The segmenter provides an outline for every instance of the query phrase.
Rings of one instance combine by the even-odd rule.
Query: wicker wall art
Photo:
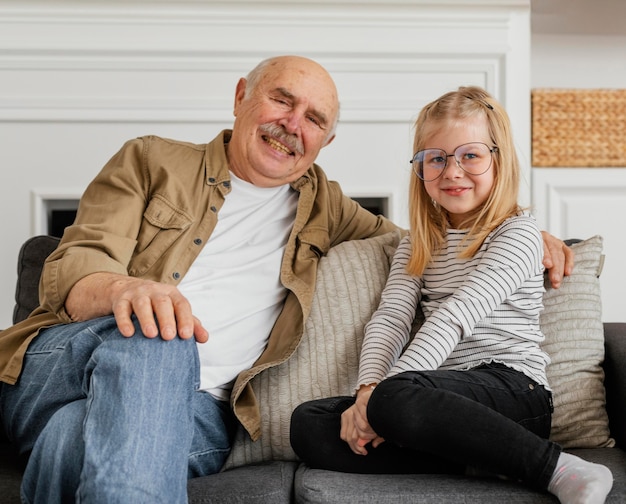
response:
[[[626,167],[626,89],[534,89],[532,93],[532,166],[543,167]]]

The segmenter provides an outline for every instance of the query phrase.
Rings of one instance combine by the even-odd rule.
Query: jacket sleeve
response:
[[[40,301],[42,308],[54,313],[63,320],[71,320],[64,309],[65,300],[73,285],[83,277],[96,272],[128,273],[128,265],[136,245],[136,239],[146,204],[147,180],[143,163],[143,141],[139,139],[127,142],[122,148],[105,166],[89,185],[81,198],[75,223],[66,229],[59,246],[46,261],[40,283]]]

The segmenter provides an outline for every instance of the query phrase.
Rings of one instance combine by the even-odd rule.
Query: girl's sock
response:
[[[611,471],[605,466],[589,462],[571,454],[562,452],[557,462],[556,468],[549,483],[548,491],[557,496],[561,504],[604,504],[606,497],[610,491],[613,483],[613,477]]]

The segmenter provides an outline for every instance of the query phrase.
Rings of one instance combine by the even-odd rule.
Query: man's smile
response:
[[[271,137],[267,135],[263,135],[262,138],[269,146],[278,151],[294,157],[295,153],[289,149],[283,144]]]

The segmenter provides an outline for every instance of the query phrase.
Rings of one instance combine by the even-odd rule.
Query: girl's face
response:
[[[449,157],[442,175],[434,180],[424,183],[426,191],[432,199],[449,213],[450,225],[454,228],[458,228],[467,216],[473,212],[485,202],[489,196],[494,183],[495,175],[495,164],[493,158],[490,168],[484,173],[480,175],[470,175],[459,167],[454,157]],[[464,144],[475,142],[481,142],[492,148],[493,144],[489,135],[487,119],[482,115],[471,118],[447,121],[426,138],[424,149],[435,148],[442,149],[449,154],[454,153],[456,148]]]

